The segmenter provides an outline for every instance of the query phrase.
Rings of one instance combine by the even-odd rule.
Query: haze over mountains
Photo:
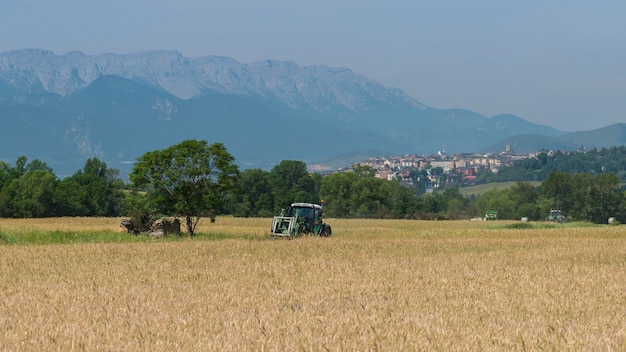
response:
[[[534,124],[516,116],[506,114],[489,117],[463,109],[434,109],[417,101],[400,90],[384,86],[348,69],[323,66],[300,67],[296,63],[270,60],[243,65],[230,58],[213,56],[191,59],[173,51],[156,51],[125,55],[111,54],[91,55],[75,52],[59,55],[43,50],[29,49],[0,53],[0,125],[4,133],[0,145],[0,159],[12,163],[21,155],[44,161],[60,176],[71,175],[83,166],[86,159],[95,156],[125,174],[132,168],[132,162],[146,151],[165,148],[186,139],[207,139],[210,143],[222,141],[243,168],[254,167],[269,168],[283,160],[296,159],[311,165],[351,152],[355,159],[376,153],[405,154],[431,154],[444,148],[448,153],[485,151],[499,152],[509,143],[516,152],[529,152],[544,148],[573,150],[582,147],[605,147],[626,144],[626,124],[620,124],[589,132],[565,133],[551,127]]]

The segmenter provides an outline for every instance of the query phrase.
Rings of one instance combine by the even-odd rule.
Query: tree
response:
[[[460,192],[458,188],[449,188],[444,191],[442,195],[444,199],[446,209],[445,210],[447,218],[454,219],[459,219],[464,217],[464,211],[466,207],[469,202],[469,200],[463,196]]]
[[[54,198],[57,205],[55,211],[57,216],[89,216],[90,214],[87,204],[91,196],[87,193],[87,189],[80,184],[74,176],[72,176],[64,179],[59,182],[55,190]]]
[[[10,178],[10,174],[11,168],[9,164],[3,161],[0,161],[0,192],[4,186]]]
[[[24,156],[19,156],[15,163],[15,167],[11,169],[11,175],[13,179],[18,178],[23,175],[26,171],[27,158]]]
[[[573,175],[571,179],[572,189],[572,199],[569,213],[568,214],[572,219],[579,220],[590,221],[591,219],[590,215],[592,199],[591,200],[593,179],[588,173],[578,173]]]
[[[509,191],[511,198],[517,205],[517,211],[516,218],[520,218],[525,217],[532,220],[538,220],[542,217],[541,210],[537,204],[537,201],[539,197],[539,192],[531,183],[518,181],[516,185],[511,187]]]
[[[399,182],[395,181],[391,183],[391,190],[389,196],[391,209],[390,216],[393,218],[411,218],[415,216],[419,209],[420,201],[417,191],[415,188],[403,186]]]
[[[390,186],[391,182],[386,180],[370,177],[360,177],[353,183],[353,192],[351,196],[351,206],[354,211],[354,216],[361,218],[384,218],[389,216],[388,213],[390,208],[389,203]]]
[[[512,191],[505,189],[502,190],[494,188],[483,193],[476,199],[476,205],[482,215],[487,211],[494,210],[498,212],[498,219],[513,219],[517,218],[516,207],[515,201],[511,199]]]
[[[345,173],[334,173],[323,178],[321,182],[320,195],[325,202],[324,209],[325,214],[329,217],[348,218],[352,215],[351,202],[351,198],[354,193],[354,185],[359,176],[354,172],[347,172]]]
[[[108,169],[106,163],[96,158],[91,158],[86,161],[84,168],[73,175],[62,180],[57,187],[55,196],[57,205],[57,215],[64,216],[117,216],[121,207],[124,196],[122,192],[123,183],[118,177],[119,171],[115,169]]]
[[[39,217],[47,217],[52,215],[54,190],[57,182],[55,175],[48,171],[39,170],[28,171],[20,177],[12,180],[10,184],[2,189],[2,198],[6,200],[1,203],[5,203],[7,214],[1,214],[16,217],[24,218]]]
[[[15,217],[42,217],[54,215],[53,196],[57,181],[56,177],[53,173],[52,169],[43,162],[36,159],[29,163],[25,156],[19,156],[15,163],[15,167],[11,167],[5,163],[0,163],[0,216]]]
[[[163,150],[157,150],[146,153],[138,158],[129,177],[135,187],[147,187],[147,192],[157,193],[157,198],[163,210],[173,211],[175,215],[184,217],[187,230],[190,236],[194,235],[196,227],[201,217],[210,217],[211,221],[215,221],[215,215],[221,204],[224,193],[233,187],[239,172],[232,155],[228,153],[223,143],[214,143],[209,146],[207,141],[187,140]]]
[[[283,160],[280,164],[274,167],[270,172],[270,176],[272,187],[274,191],[274,212],[277,213],[280,209],[285,207],[294,202],[318,202],[316,190],[317,188],[314,180],[308,172],[305,163],[301,161],[291,160]]]
[[[269,172],[258,169],[247,169],[242,172],[239,177],[231,199],[230,210],[236,216],[244,217],[255,216],[272,216],[273,212],[273,191],[270,183]]]
[[[619,213],[623,198],[623,192],[620,191],[619,186],[619,179],[615,174],[612,173],[608,174],[602,174],[592,179],[592,184],[590,202],[591,202],[590,211],[590,219],[595,223],[607,223],[609,217],[615,216]]]
[[[570,199],[572,190],[570,175],[563,172],[558,171],[554,172],[550,172],[541,186],[541,192],[545,197],[553,199],[553,207],[561,210],[567,213],[569,210]]]

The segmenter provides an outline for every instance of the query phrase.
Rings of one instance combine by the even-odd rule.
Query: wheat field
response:
[[[434,350],[439,351],[491,350],[498,351],[579,350],[626,351],[626,230],[624,226],[568,227],[522,229],[505,229],[501,222],[370,220],[326,220],[334,226],[332,238],[304,237],[292,240],[268,240],[267,235],[272,219],[218,218],[215,224],[204,221],[198,231],[204,235],[194,239],[154,240],[135,243],[91,243],[44,245],[0,245],[0,350],[9,351],[136,351],[294,351],[298,350],[365,351],[371,350],[402,351]],[[40,231],[117,231],[119,219],[72,218],[29,220],[0,219],[0,232],[9,233]]]

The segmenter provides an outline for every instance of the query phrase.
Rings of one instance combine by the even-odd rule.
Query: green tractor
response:
[[[289,238],[306,234],[327,237],[332,234],[331,226],[322,222],[322,205],[311,203],[292,203],[288,208],[282,209],[280,215],[273,218],[270,237],[285,237]]]
[[[498,215],[497,211],[493,210],[488,210],[485,212],[485,216],[484,219],[487,220],[496,220],[498,219]]]
[[[565,216],[562,212],[561,210],[557,210],[551,209],[547,217],[547,221],[552,222],[556,222],[560,223],[567,222],[567,220]]]

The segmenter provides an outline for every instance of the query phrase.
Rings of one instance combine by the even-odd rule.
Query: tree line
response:
[[[227,214],[239,217],[271,217],[293,202],[324,202],[325,217],[338,218],[443,219],[464,219],[484,216],[486,211],[496,210],[500,219],[518,219],[543,220],[551,209],[560,209],[572,220],[606,223],[609,217],[615,217],[621,222],[626,222],[626,196],[616,173],[570,173],[562,171],[550,171],[539,187],[523,181],[507,189],[493,189],[478,196],[464,197],[456,187],[421,195],[419,187],[406,187],[399,182],[375,178],[375,169],[365,166],[357,166],[353,170],[324,176],[308,172],[305,163],[295,160],[284,160],[270,170],[254,169],[239,170],[223,144],[189,140],[165,149],[149,152],[138,158],[129,177],[131,184],[125,184],[119,177],[119,172],[97,158],[89,158],[83,167],[73,175],[62,179],[57,178],[50,167],[38,160],[29,161],[24,157],[19,157],[13,166],[5,162],[0,162],[0,217],[28,218],[32,217],[85,216],[131,217],[142,223],[160,215],[183,216],[188,231],[192,234],[200,218]]]
[[[125,198],[123,191],[125,185],[119,178],[119,172],[114,169],[108,168],[104,162],[96,158],[88,159],[83,168],[71,176],[61,180],[54,174],[52,169],[43,162],[36,160],[29,162],[26,157],[22,156],[16,160],[14,167],[0,160],[0,217],[29,218],[68,216],[118,216],[125,211],[123,207]]]

